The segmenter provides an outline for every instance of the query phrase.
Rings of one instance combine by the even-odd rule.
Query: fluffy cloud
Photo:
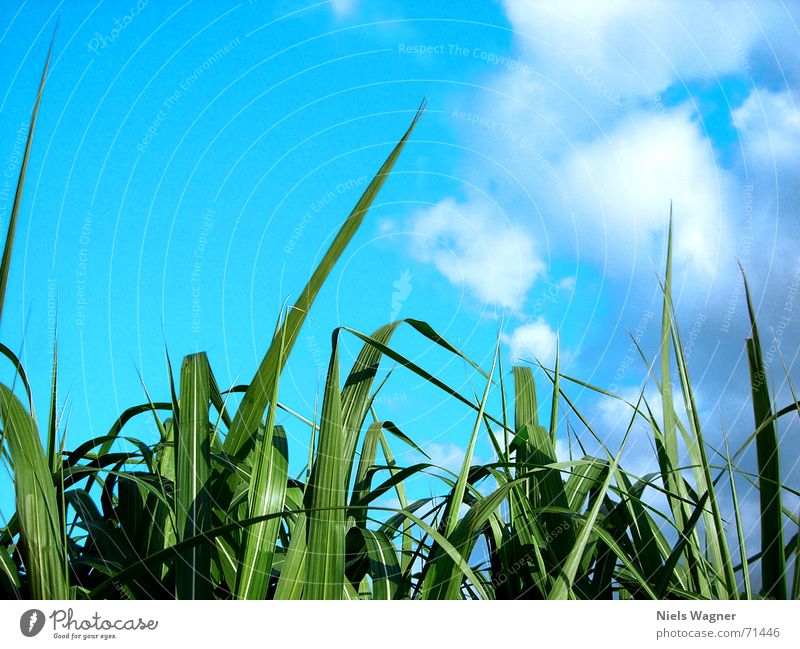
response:
[[[597,94],[602,88],[618,94],[622,100],[659,93],[676,81],[688,82],[698,78],[721,76],[748,66],[748,53],[756,42],[765,24],[771,24],[774,12],[767,7],[737,2],[701,2],[665,1],[654,4],[633,0],[569,0],[556,3],[545,0],[504,0],[504,8],[523,48],[541,63],[548,76],[563,84],[590,80]]]
[[[740,140],[745,151],[745,162],[770,169],[780,165],[796,163],[800,157],[800,113],[792,95],[788,91],[776,92],[765,90],[756,90],[750,94],[743,104],[732,112],[733,123],[740,135]]]
[[[452,199],[445,199],[437,204],[419,212],[412,219],[411,228],[415,235],[413,251],[420,260],[431,264],[456,286],[467,288],[482,303],[498,306],[518,313],[522,307],[527,292],[544,270],[544,262],[538,257],[532,234],[500,217],[492,206],[477,201],[459,203]]]
[[[709,274],[715,270],[715,261],[726,238],[721,199],[730,183],[727,173],[717,166],[710,143],[687,113],[678,111],[667,117],[642,113],[623,123],[606,135],[586,145],[567,158],[563,164],[564,176],[572,196],[578,221],[578,240],[589,253],[609,254],[615,263],[637,257],[647,259],[653,252],[655,243],[660,250],[671,200],[674,206],[676,260],[692,264],[694,270]]]
[[[533,361],[537,360],[547,366],[553,366],[558,346],[558,335],[542,317],[514,329],[510,336],[504,335],[503,340],[510,348],[512,361]]]

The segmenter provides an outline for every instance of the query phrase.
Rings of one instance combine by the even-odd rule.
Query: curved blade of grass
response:
[[[425,322],[413,319],[405,319],[382,326],[366,339],[352,330],[347,329],[365,342],[345,382],[342,392],[343,425],[345,433],[345,443],[344,456],[350,460],[346,473],[349,479],[352,469],[357,441],[371,402],[370,392],[380,363],[384,354],[395,360],[402,357],[398,354],[394,356],[386,352],[390,340],[399,326],[405,323],[432,342],[467,362],[475,369],[485,376],[483,370],[446,340]],[[386,430],[391,433],[398,432],[396,428]],[[403,358],[402,363],[411,362]],[[407,437],[406,442],[413,444]]]
[[[480,409],[478,404],[465,397],[439,379],[416,364],[404,356],[400,354],[379,340],[348,327],[342,327],[341,329],[350,333],[366,343],[378,349],[384,355],[393,360],[460,402],[477,412]],[[487,413],[484,416],[494,423],[505,428],[503,423]],[[467,360],[466,357],[460,354],[458,355]],[[485,372],[481,372],[485,377]]]
[[[446,538],[448,543],[462,561],[455,563],[453,553],[445,549],[437,539],[437,546],[428,562],[431,568],[426,574],[423,595],[425,599],[457,599],[461,586],[462,576],[459,572],[466,576],[463,565],[470,555],[477,539],[477,532],[482,529],[490,518],[497,514],[497,510],[519,480],[506,484],[474,503],[467,514],[458,523],[456,527]],[[477,588],[480,584],[473,582],[473,586]],[[487,597],[488,593],[484,593],[483,598]],[[447,556],[442,556],[443,550]]]
[[[368,428],[363,441],[351,500],[351,504],[357,503],[369,492],[379,441],[382,434],[383,422],[373,422]],[[359,509],[354,522],[356,526],[366,528],[367,512]]]
[[[676,567],[685,547],[690,541],[691,535],[704,513],[704,506],[709,497],[708,491],[701,498],[695,510],[688,521],[685,529],[680,530],[680,538],[667,559],[662,568],[656,583],[655,588],[658,599],[664,599],[666,595],[670,582],[673,577]]]
[[[4,435],[14,466],[14,481],[17,512],[28,580],[33,598],[38,599],[66,599],[69,594],[69,586],[65,578],[66,559],[56,491],[35,422],[8,387],[0,384],[0,416],[2,420]]]
[[[597,521],[604,498],[609,489],[613,477],[617,469],[621,455],[635,420],[635,414],[630,423],[620,446],[619,452],[614,456],[604,481],[597,493],[597,497],[584,522],[574,544],[567,557],[552,589],[548,594],[548,599],[555,600],[567,599],[572,592],[580,564],[593,533],[599,528]]]
[[[21,599],[21,592],[20,594],[21,582],[19,576],[19,571],[16,565],[7,553],[5,547],[0,550],[0,591],[3,595],[3,599]]]
[[[28,399],[28,404],[31,409],[33,404],[31,390],[28,378],[22,363],[14,352],[4,344],[0,343],[0,353],[8,358],[12,363],[17,371],[17,375],[20,377]]]
[[[249,496],[248,518],[254,518],[267,513],[283,511],[288,475],[288,447],[283,427],[274,425],[274,408],[270,406],[267,428],[274,428],[273,436],[270,436],[271,448],[263,450],[264,459],[259,461],[255,479],[250,485]],[[237,598],[242,599],[265,599],[270,576],[272,571],[273,558],[281,520],[276,518],[255,525],[244,536],[244,550],[238,573]]]
[[[405,133],[368,186],[341,228],[282,324],[281,331],[275,335],[235,415],[224,445],[225,452],[233,456],[239,456],[242,450],[250,446],[266,410],[269,397],[272,393],[271,381],[282,371],[279,357],[288,358],[298,336],[303,323],[319,291],[339,258],[361,225],[368,210],[384,183],[426,106],[423,102]]]
[[[556,347],[555,364],[553,372],[554,377],[553,388],[553,392],[551,404],[550,432],[553,448],[555,448],[557,437],[558,408],[559,402],[560,357],[560,342],[557,336]]]
[[[275,600],[298,600],[302,598],[305,570],[307,539],[307,516],[305,512],[299,511],[293,527],[289,546],[280,571],[280,575],[274,596]]]
[[[457,481],[451,493],[451,497],[445,516],[445,536],[449,537],[457,525],[460,508],[463,502],[468,478],[476,444],[486,406],[489,396],[493,377],[499,353],[499,346],[496,348],[489,376],[479,408]]]
[[[247,517],[252,518],[273,512],[283,511],[288,479],[288,448],[284,428],[275,425],[280,378],[277,374],[272,380],[273,391],[270,397],[267,413],[267,420],[260,438],[256,440],[253,455],[253,477],[247,485],[248,495]],[[242,553],[236,583],[236,594],[239,599],[262,599],[266,597],[281,519],[277,518],[257,524],[244,535]],[[276,368],[278,372],[283,363],[284,340],[282,335]],[[276,336],[280,327],[280,321],[276,327]]]
[[[369,571],[372,581],[372,599],[379,600],[395,600],[400,592],[399,586],[401,578],[401,573],[396,550],[387,537],[381,532],[362,528],[360,532],[363,536],[369,561]]]
[[[537,422],[537,404],[534,378],[530,368],[514,366],[512,370],[514,379],[515,397],[515,426],[517,446],[517,462],[525,466],[526,471],[532,466],[547,466],[557,462],[553,436]],[[527,481],[528,498],[534,508],[548,507],[567,508],[568,500],[563,479],[559,471],[554,469],[547,469],[534,473]],[[545,536],[556,534],[560,541],[550,546],[558,562],[563,562],[566,558],[568,550],[575,542],[574,530],[571,520],[555,513],[549,513],[541,515],[541,524]],[[558,394],[558,376],[550,377],[554,382],[554,394]]]
[[[694,470],[696,487],[698,491],[707,495],[711,513],[704,512],[706,539],[709,557],[716,571],[724,576],[725,590],[716,594],[721,597],[738,598],[738,594],[731,556],[709,463],[706,451],[706,445],[690,379],[686,359],[677,324],[673,315],[671,319],[672,338],[685,406],[689,419],[690,428],[695,438],[689,446],[691,462],[698,468]]]
[[[0,320],[2,317],[5,297],[10,270],[15,235],[23,193],[24,182],[33,141],[37,118],[46,80],[49,64],[53,52],[57,29],[57,27],[53,34],[49,50],[43,69],[39,86],[30,121],[25,149],[23,155],[16,191],[8,226],[2,258],[0,262]]]

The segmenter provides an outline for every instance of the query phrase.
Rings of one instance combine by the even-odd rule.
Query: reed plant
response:
[[[713,448],[706,441],[671,300],[671,249],[664,269],[660,345],[652,362],[642,349],[643,367],[661,399],[658,407],[641,394],[632,402],[562,373],[559,366],[515,366],[506,374],[498,345],[490,368],[482,368],[422,320],[408,319],[390,323],[369,334],[345,327],[334,330],[320,413],[291,412],[280,400],[281,375],[320,289],[363,221],[424,110],[423,105],[357,202],[293,306],[277,314],[274,334],[250,383],[222,389],[204,352],[186,356],[176,374],[169,362],[170,393],[127,408],[104,434],[66,450],[67,433],[57,410],[58,364],[54,356],[48,408],[34,409],[28,377],[18,357],[4,344],[0,350],[14,370],[13,382],[0,385],[0,451],[14,478],[16,510],[0,533],[0,593],[4,598],[355,599],[796,599],[800,593],[797,516],[783,505],[786,495],[800,495],[781,480],[779,427],[798,412],[797,397],[779,409],[772,401],[749,289],[747,299],[751,333],[747,340],[754,428],[739,449]],[[461,469],[452,475],[429,462],[400,466],[391,450],[401,444],[425,453],[396,423],[379,419],[374,403],[386,383],[378,380],[380,366],[389,362],[418,377],[474,413]],[[402,327],[457,358],[483,387],[479,394],[463,394],[392,346],[393,335]],[[610,449],[570,396],[575,387],[626,403],[631,418],[620,447]],[[28,160],[47,71],[46,64],[34,107],[0,268],[0,318],[7,285]],[[625,470],[624,449],[632,430],[643,427],[651,434],[658,471],[642,477]],[[278,410],[291,413],[311,438],[307,472],[290,476],[287,430],[276,423]],[[737,482],[758,490],[761,543],[749,543]],[[602,449],[566,459],[557,455],[557,441],[565,436],[563,412],[577,422],[576,445]],[[152,417],[160,437],[154,445],[128,433],[134,420]],[[358,342],[361,350],[351,368],[342,368],[338,347],[344,335]],[[412,501],[407,495],[408,482],[425,473],[433,495]],[[478,464],[473,453],[481,436],[489,440],[495,453],[492,462]],[[752,474],[738,466],[738,459],[754,444],[758,470]],[[537,380],[553,388],[546,418],[537,394]],[[379,505],[386,494],[396,497],[397,506]],[[489,405],[499,393],[500,410],[492,412]]]

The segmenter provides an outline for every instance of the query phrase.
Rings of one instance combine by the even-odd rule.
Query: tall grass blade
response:
[[[175,505],[179,541],[200,535],[212,527],[210,488],[211,470],[211,440],[212,430],[209,423],[210,397],[210,370],[205,352],[187,356],[182,363],[180,382],[180,411],[175,432],[175,470],[176,474]],[[178,599],[208,599],[212,593],[210,580],[211,562],[211,543],[203,543],[191,547],[187,552],[176,559],[176,595]]]
[[[7,386],[0,384],[0,417],[2,421],[4,437],[13,463],[14,483],[21,544],[23,552],[31,599],[66,599],[69,595],[69,587],[65,580],[66,560],[57,496],[52,474],[44,453],[35,421]]]
[[[309,506],[313,511],[308,518],[308,541],[305,577],[304,599],[320,600],[325,599],[342,599],[345,577],[345,507],[346,503],[345,476],[346,460],[343,456],[344,444],[342,422],[341,397],[339,382],[338,329],[332,335],[332,351],[324,393],[319,431],[318,444],[309,486],[310,491]]]
[[[772,406],[767,383],[767,376],[762,354],[755,313],[747,280],[742,271],[749,317],[751,325],[751,337],[746,341],[750,372],[753,411],[756,428],[762,428],[756,437],[756,448],[758,468],[761,523],[761,564],[762,592],[764,596],[777,599],[786,599],[787,594],[781,495],[781,480],[777,432],[773,422]]]
[[[18,181],[6,236],[2,258],[0,262],[0,320],[2,317],[5,297],[10,270],[14,240],[23,193],[24,182],[33,141],[36,122],[43,93],[49,65],[54,47],[57,29],[53,34],[47,57],[45,61],[28,131],[27,139],[22,159]]]
[[[235,457],[251,444],[266,409],[269,397],[272,393],[271,381],[280,373],[279,357],[287,358],[295,343],[303,323],[319,291],[339,258],[361,225],[368,210],[384,183],[426,106],[423,102],[405,133],[368,186],[332,242],[292,309],[288,313],[282,325],[280,333],[274,336],[272,342],[240,404],[225,442],[224,450]]]

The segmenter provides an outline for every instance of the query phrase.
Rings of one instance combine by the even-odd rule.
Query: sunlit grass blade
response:
[[[482,425],[483,413],[485,412],[492,384],[492,380],[499,353],[499,345],[495,352],[489,376],[470,437],[457,481],[452,491],[445,515],[445,536],[449,536],[455,528],[457,524],[461,506],[463,502],[470,469],[479,432]]]
[[[182,364],[180,386],[180,412],[175,433],[175,467],[176,471],[175,510],[179,541],[202,534],[211,527],[211,501],[209,487],[211,472],[211,427],[209,421],[210,397],[209,366],[205,353],[198,353],[186,357]],[[211,543],[195,545],[176,559],[176,596],[180,599],[205,599],[211,596],[210,572],[211,568]]]
[[[305,575],[305,563],[307,559],[307,515],[303,512],[298,512],[292,529],[291,540],[282,565],[274,597],[277,600],[298,600],[302,598]]]
[[[21,540],[31,599],[66,599],[70,593],[65,577],[65,563],[66,559],[56,491],[34,419],[24,408],[15,395],[4,385],[0,385],[0,418],[2,422],[4,439],[13,462],[14,485]]]
[[[344,586],[345,538],[345,513],[344,508],[346,504],[345,477],[346,460],[343,456],[344,444],[342,424],[341,397],[339,382],[338,330],[332,335],[332,350],[324,392],[317,448],[309,486],[310,491],[309,506],[313,511],[308,518],[308,542],[304,581],[304,599],[320,600],[325,599],[341,599]]]
[[[368,210],[384,183],[424,110],[424,101],[405,133],[368,186],[339,231],[292,308],[288,312],[280,331],[276,333],[237,411],[225,442],[225,451],[236,457],[242,449],[250,445],[267,407],[268,399],[272,392],[271,382],[281,369],[279,358],[287,358],[295,344],[301,328],[318,293],[339,258],[361,225]]]
[[[247,517],[251,518],[283,511],[288,475],[288,449],[284,428],[275,425],[280,378],[277,374],[272,381],[273,390],[269,402],[266,422],[251,454],[252,462],[252,475],[247,484],[248,500]],[[236,596],[240,599],[265,599],[272,571],[273,558],[281,520],[276,518],[255,525],[243,535],[240,561],[236,576]],[[284,349],[281,345],[276,371],[282,366]],[[275,332],[281,327],[279,322]]]
[[[284,428],[276,425],[268,419],[267,427],[273,427],[274,432],[270,437],[270,448],[266,448],[262,451],[266,457],[262,460],[258,460],[258,468],[250,487],[248,518],[254,518],[265,514],[279,512],[283,510],[288,474],[288,447]],[[255,525],[243,536],[244,550],[237,576],[238,580],[237,595],[238,599],[265,599],[272,568],[275,547],[281,522],[278,517]]]
[[[381,600],[388,600],[397,599],[397,594],[401,592],[399,587],[401,578],[400,567],[397,556],[397,551],[386,536],[381,532],[362,528],[361,532],[363,536],[369,563],[369,572],[372,584],[372,599]]]
[[[351,501],[351,505],[360,502],[369,491],[371,482],[372,470],[375,465],[375,461],[377,450],[382,434],[383,422],[374,422],[368,428],[363,440]],[[354,524],[359,527],[366,527],[367,512],[363,510],[358,510],[353,513],[355,517]]]
[[[678,327],[673,313],[670,319],[672,332],[672,339],[685,406],[689,421],[689,426],[693,436],[692,443],[688,444],[691,462],[694,467],[696,490],[707,497],[711,513],[703,512],[704,523],[706,535],[707,553],[715,571],[723,577],[724,583],[717,583],[717,596],[738,599],[738,594],[732,561],[722,515],[706,450],[706,446],[694,393],[690,379],[686,358]]]
[[[629,425],[618,452],[611,460],[610,466],[603,482],[597,490],[594,503],[583,521],[582,525],[557,577],[554,585],[547,597],[552,600],[568,599],[573,593],[573,589],[581,562],[592,537],[598,527],[598,519],[604,498],[610,487],[626,442],[633,427],[635,419],[635,414]]]
[[[554,437],[548,430],[538,424],[538,408],[534,378],[530,368],[514,366],[513,370],[515,394],[515,426],[518,470],[527,471],[534,468],[550,465],[557,461]],[[550,508],[565,509],[569,506],[564,483],[558,470],[548,468],[534,473],[527,480],[527,495],[533,509]],[[550,550],[558,562],[563,562],[575,539],[572,521],[559,513],[549,512],[540,515],[542,530],[545,536],[552,535],[558,530],[558,542],[550,544]],[[551,377],[554,383],[554,393],[558,394],[558,377]]]

